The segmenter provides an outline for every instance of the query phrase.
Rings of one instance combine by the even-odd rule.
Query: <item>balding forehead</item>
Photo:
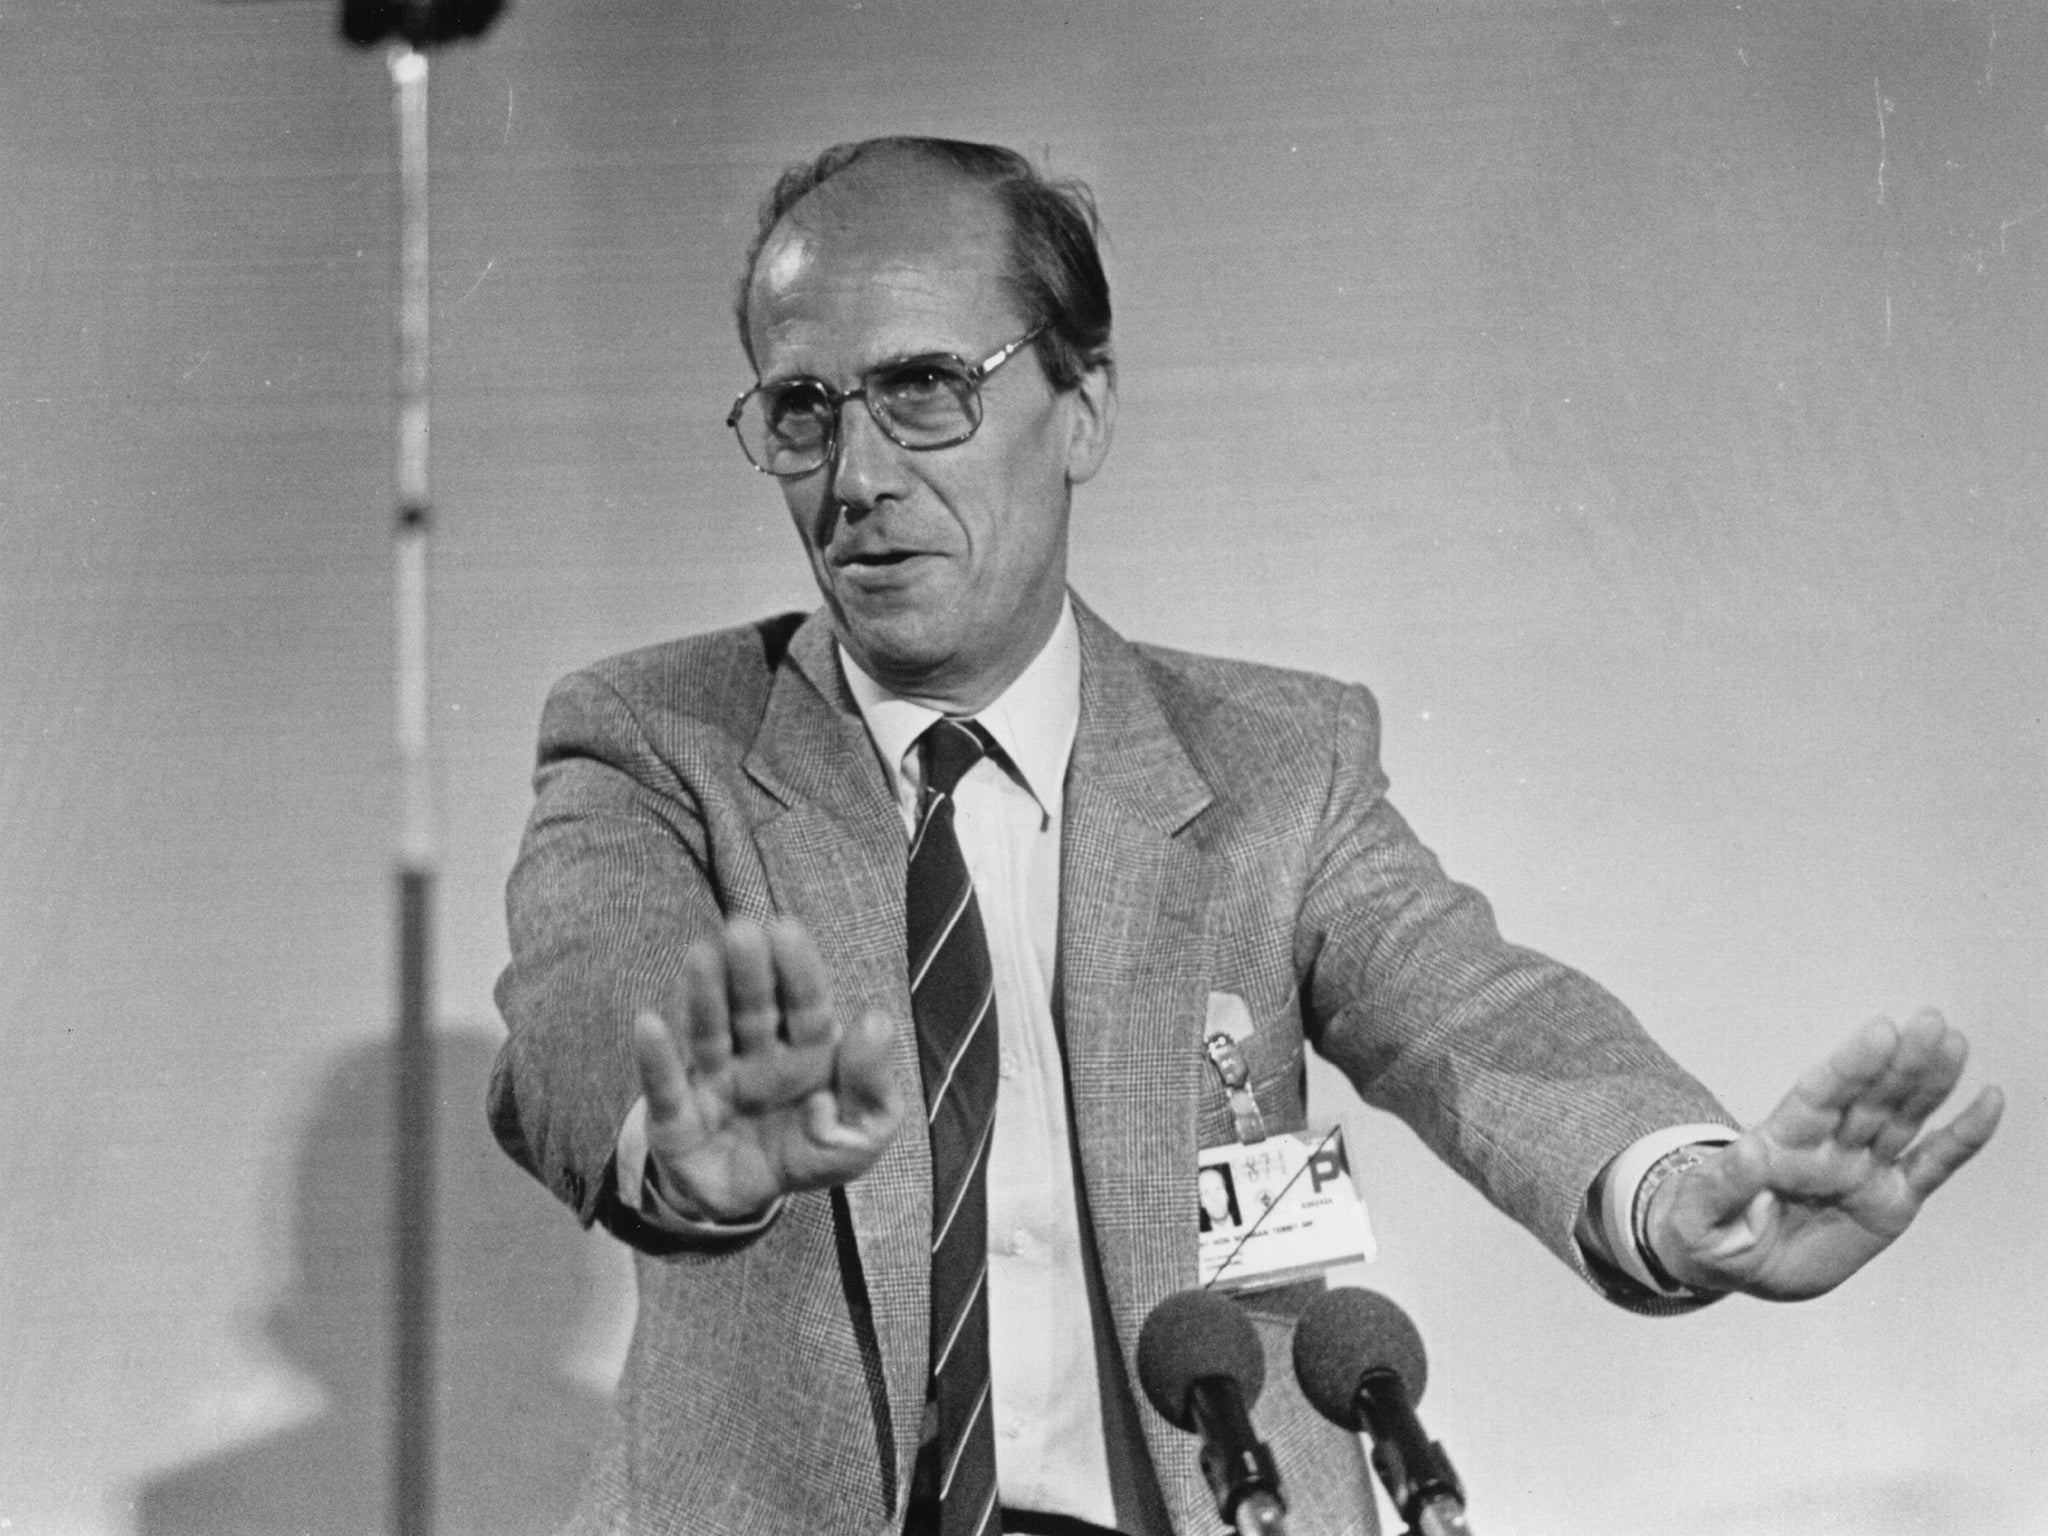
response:
[[[816,263],[843,257],[865,265],[923,261],[940,252],[957,256],[972,247],[995,253],[1007,248],[1008,220],[987,189],[948,168],[901,151],[859,161],[801,199],[769,234],[753,278],[771,292],[803,278]]]
[[[986,190],[951,171],[899,152],[874,165],[862,161],[809,193],[786,213],[763,246],[750,280],[750,309],[805,290],[863,284],[889,272],[979,272],[1000,282],[1009,269],[1006,215]]]
[[[881,151],[859,161],[810,192],[787,211],[770,241],[791,233],[820,248],[848,243],[874,251],[886,244],[902,250],[931,250],[1005,230],[1006,217],[988,189],[947,166],[910,151]]]

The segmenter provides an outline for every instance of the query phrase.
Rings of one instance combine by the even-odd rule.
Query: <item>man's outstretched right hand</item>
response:
[[[647,1113],[649,1168],[667,1200],[687,1215],[733,1221],[757,1215],[782,1194],[846,1183],[869,1169],[899,1130],[906,1110],[890,1064],[892,1028],[886,1016],[873,1011],[843,1031],[833,1011],[824,963],[803,927],[787,919],[768,926],[738,919],[688,950],[672,1021],[648,1009],[635,1019],[634,1042]]]

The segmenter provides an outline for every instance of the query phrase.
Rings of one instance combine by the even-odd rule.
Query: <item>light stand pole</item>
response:
[[[429,732],[427,543],[429,530],[428,431],[429,412],[428,59],[409,43],[398,43],[388,52],[397,136],[399,213],[396,512],[394,535],[395,731],[400,773],[400,823],[397,854],[397,1030],[393,1077],[395,1097],[392,1524],[396,1536],[429,1536],[432,1527],[433,1421],[434,1046],[431,983],[432,899],[436,852]]]
[[[428,47],[482,36],[503,9],[505,0],[342,0],[338,30],[348,43],[365,48],[387,43],[397,144],[398,231],[394,576],[395,733],[400,775],[400,811],[396,858],[397,1028],[392,1074],[394,1145],[392,1196],[392,1406],[390,1527],[396,1536],[432,1536],[435,1459],[434,1414],[435,1046],[431,989],[433,893],[437,856],[430,732],[428,631],[429,433]]]

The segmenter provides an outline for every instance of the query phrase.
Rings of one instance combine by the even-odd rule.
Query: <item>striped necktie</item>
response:
[[[908,863],[906,922],[910,987],[927,1110],[933,1185],[933,1244],[931,1274],[931,1396],[937,1431],[922,1451],[916,1490],[939,1504],[938,1536],[988,1536],[999,1528],[988,1343],[986,1170],[996,1105],[998,1048],[992,969],[973,887],[954,831],[952,794],[962,776],[994,745],[980,725],[941,718],[919,738],[925,788]]]

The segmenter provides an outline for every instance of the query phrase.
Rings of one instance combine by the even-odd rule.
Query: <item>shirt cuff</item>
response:
[[[678,1237],[727,1240],[752,1236],[766,1230],[780,1213],[786,1197],[776,1197],[757,1215],[731,1221],[685,1211],[670,1197],[649,1162],[647,1123],[648,1105],[644,1095],[635,1101],[622,1125],[616,1143],[616,1184],[621,1203],[658,1231]]]
[[[1670,1154],[1692,1146],[1723,1146],[1735,1140],[1739,1134],[1723,1124],[1696,1123],[1666,1128],[1646,1135],[1625,1148],[1604,1170],[1598,1183],[1597,1234],[1606,1250],[1605,1257],[1629,1277],[1658,1298],[1686,1298],[1704,1295],[1687,1287],[1675,1286],[1669,1277],[1656,1273],[1639,1237],[1636,1214],[1645,1179]]]

